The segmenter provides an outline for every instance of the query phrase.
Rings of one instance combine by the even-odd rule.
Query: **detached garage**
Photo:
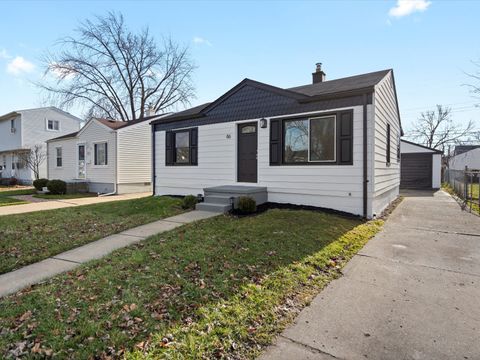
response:
[[[430,148],[404,140],[401,140],[401,180],[400,187],[404,189],[438,189],[441,185],[441,162],[442,152],[438,150]]]

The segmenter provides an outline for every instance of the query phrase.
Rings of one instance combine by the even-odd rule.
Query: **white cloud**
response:
[[[14,75],[18,75],[22,73],[22,72],[27,73],[31,72],[34,70],[35,66],[34,64],[26,60],[22,57],[21,56],[17,56],[7,64],[7,72]]]
[[[193,42],[196,44],[204,44],[210,46],[212,46],[212,43],[208,40],[201,37],[196,36],[193,38]]]
[[[415,12],[422,12],[426,10],[431,5],[431,1],[425,0],[397,0],[397,5],[389,10],[389,15],[393,17],[401,17],[409,15]]]
[[[10,59],[11,57],[6,50],[7,49],[0,49],[0,59]]]

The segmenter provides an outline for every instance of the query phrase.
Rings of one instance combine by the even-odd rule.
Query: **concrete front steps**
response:
[[[257,205],[267,202],[268,196],[266,187],[246,186],[226,185],[224,186],[219,186],[204,189],[204,202],[196,204],[196,209],[206,211],[221,213],[226,213],[232,210],[232,201],[234,206],[236,209],[238,202],[238,198],[241,196],[248,196],[254,198]]]

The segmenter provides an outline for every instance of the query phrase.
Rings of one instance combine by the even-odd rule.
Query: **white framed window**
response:
[[[56,147],[55,150],[56,150],[55,155],[56,153],[56,167],[62,167],[63,165],[62,147]]]
[[[12,119],[10,125],[11,123],[11,132],[12,134],[16,132],[15,121],[15,119]]]
[[[300,163],[309,163],[336,162],[336,115],[304,119],[284,120],[284,162],[287,164]]]
[[[94,146],[94,165],[97,166],[104,166],[108,165],[108,146],[107,142],[103,142],[101,143],[95,143]]]
[[[58,120],[47,120],[47,130],[52,131],[59,131],[60,129],[60,125]]]

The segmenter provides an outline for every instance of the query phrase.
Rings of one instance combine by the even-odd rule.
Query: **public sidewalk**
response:
[[[20,205],[0,206],[0,216],[25,213],[71,207],[103,203],[108,202],[127,200],[136,199],[151,196],[151,191],[146,193],[137,193],[97,197],[89,197],[74,199],[60,199]]]
[[[39,283],[58,274],[71,270],[86,262],[97,259],[109,254],[117,249],[122,248],[141,241],[151,236],[168,231],[181,226],[185,224],[219,215],[218,213],[194,210],[190,212],[178,215],[133,228],[114,235],[109,236],[85,245],[59,254],[44,260],[5,274],[0,275],[0,297],[14,293],[28,286]]]

